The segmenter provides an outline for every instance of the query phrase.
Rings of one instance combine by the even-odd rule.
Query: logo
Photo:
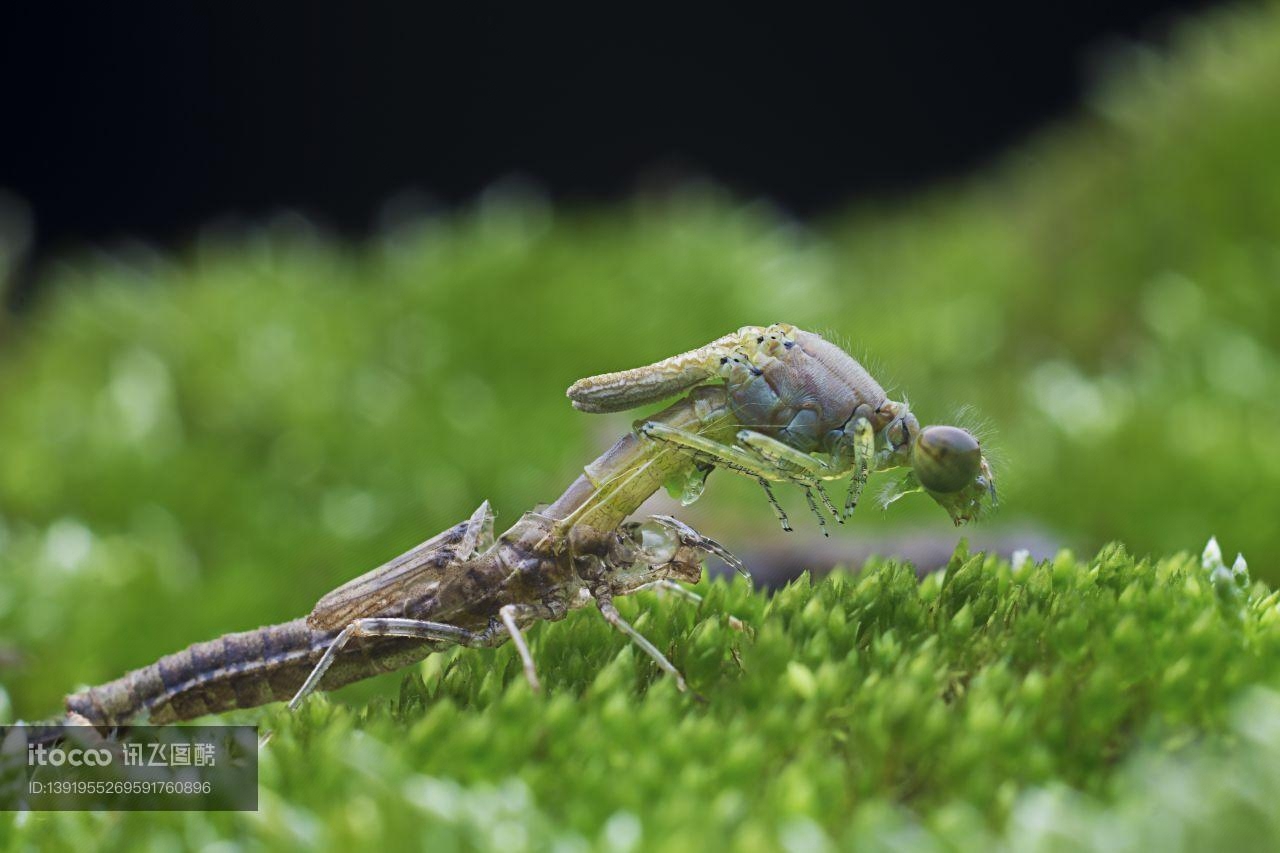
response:
[[[112,755],[109,749],[85,749],[77,748],[65,749],[56,746],[51,748],[44,744],[28,745],[28,766],[51,766],[55,767],[70,766],[109,766],[112,762]]]

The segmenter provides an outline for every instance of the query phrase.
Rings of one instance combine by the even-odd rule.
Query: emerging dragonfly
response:
[[[726,400],[707,413],[694,430],[667,423],[660,417],[636,425],[639,434],[685,449],[695,464],[678,471],[669,486],[689,504],[699,496],[707,474],[717,465],[758,479],[785,530],[791,527],[770,489],[770,482],[793,482],[804,488],[812,510],[826,529],[813,497],[815,491],[833,516],[842,521],[854,510],[870,472],[905,467],[910,470],[886,496],[885,505],[911,492],[924,491],[947,510],[957,525],[973,519],[996,502],[994,477],[974,435],[950,425],[922,428],[906,404],[892,401],[864,368],[843,350],[817,335],[784,323],[765,328],[747,327],[703,347],[645,367],[581,379],[566,392],[577,409],[593,413],[618,411],[657,401],[721,376]],[[851,482],[843,511],[837,511],[821,484],[848,477]]]
[[[621,437],[550,506],[525,514],[496,540],[487,501],[469,519],[322,597],[307,617],[197,644],[106,684],[67,697],[70,719],[106,726],[146,718],[157,724],[287,699],[295,709],[307,695],[408,665],[447,645],[490,646],[513,640],[531,686],[538,689],[537,671],[521,630],[537,620],[558,620],[574,608],[594,603],[605,619],[628,636],[684,689],[684,680],[672,662],[619,615],[612,598],[656,585],[698,601],[698,596],[674,582],[699,580],[703,555],[712,553],[744,573],[742,565],[721,546],[668,515],[628,524],[627,517],[664,484],[690,502],[699,496],[709,471],[718,466],[758,479],[784,526],[790,528],[769,484],[794,483],[805,490],[814,513],[823,518],[813,495],[840,521],[854,509],[869,472],[906,467],[885,503],[914,491],[924,491],[947,510],[956,525],[978,517],[996,502],[993,475],[975,437],[953,426],[921,428],[905,403],[894,402],[852,357],[817,335],[784,324],[744,328],[698,349],[644,367],[580,380],[567,391],[576,408],[589,412],[617,411],[684,393],[683,397]],[[847,477],[851,480],[843,511],[835,509],[822,484]]]

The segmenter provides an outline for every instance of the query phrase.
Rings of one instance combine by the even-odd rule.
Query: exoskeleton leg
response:
[[[683,676],[664,654],[620,615],[608,594],[601,593],[594,598],[601,613],[608,622],[621,632],[626,635],[642,650],[651,657],[660,668],[676,679],[677,688],[682,692],[688,689]]]
[[[521,659],[525,676],[531,690],[537,694],[541,689],[534,661],[520,629],[518,618],[522,615],[534,615],[538,609],[534,606],[515,604],[506,604],[499,611],[499,616],[503,625],[513,642]]]
[[[669,593],[686,600],[696,605],[700,605],[703,600],[701,595],[682,586],[678,583],[669,579],[659,579],[637,587],[632,591],[637,592],[651,590],[661,593]]]
[[[703,596],[682,586],[678,583],[669,579],[663,579],[648,583],[638,587],[634,591],[654,590],[659,593],[667,593],[672,594],[696,605],[700,606],[703,600]],[[732,629],[740,632],[745,631],[745,624],[737,617],[731,614],[727,617],[729,625]]]
[[[660,650],[621,617],[612,602],[612,594],[628,594],[641,589],[666,590],[698,604],[703,600],[701,596],[677,584],[671,576],[695,582],[700,572],[700,553],[714,554],[744,576],[749,577],[742,563],[718,543],[671,516],[654,516],[650,519],[666,529],[667,542],[645,542],[644,525],[635,525],[629,529],[640,548],[641,559],[627,571],[618,571],[622,566],[611,566],[614,570],[602,586],[594,590],[593,596],[602,614],[613,626],[626,635],[658,664],[661,669],[674,677],[680,691],[687,689],[684,678]],[[742,631],[746,628],[740,619],[731,615],[727,618],[732,629]],[[647,566],[652,570],[639,575],[635,570],[641,566]],[[668,575],[654,577],[654,571]]]
[[[313,692],[340,652],[353,637],[405,637],[467,645],[487,645],[485,635],[444,623],[398,618],[365,618],[353,621],[337,635],[306,680],[289,703],[290,710],[296,710],[306,696]]]
[[[496,646],[508,637],[512,640],[521,659],[524,673],[531,689],[536,693],[541,689],[533,659],[520,628],[521,621],[533,621],[541,618],[554,619],[562,615],[568,607],[546,604],[507,604],[499,609],[497,618],[482,631],[473,631],[445,623],[399,618],[365,618],[354,621],[338,634],[288,705],[294,711],[308,694],[313,692],[340,652],[353,637],[400,637],[421,639],[474,647]]]

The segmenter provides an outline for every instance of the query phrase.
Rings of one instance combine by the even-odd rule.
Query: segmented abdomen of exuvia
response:
[[[310,629],[303,618],[196,644],[113,681],[66,697],[67,712],[78,713],[99,726],[146,720],[157,725],[235,709],[291,699],[335,637],[337,632]],[[398,668],[426,656],[431,648],[419,641],[390,638],[352,639],[319,685],[320,690],[331,690],[358,679]]]

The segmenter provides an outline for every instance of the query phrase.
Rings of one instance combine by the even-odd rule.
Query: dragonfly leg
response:
[[[483,634],[443,623],[397,618],[366,618],[353,621],[337,635],[288,705],[290,710],[296,710],[306,696],[313,692],[340,652],[353,637],[368,637],[387,636],[417,638],[466,645],[483,645],[486,639]]]
[[[651,657],[660,668],[676,679],[677,688],[682,692],[688,689],[683,676],[662,652],[623,618],[614,605],[610,596],[606,593],[598,593],[595,598],[598,608],[605,619],[618,630],[629,637],[638,647]]]
[[[760,464],[771,467],[778,472],[778,478],[797,484],[803,489],[810,509],[817,519],[824,537],[829,535],[824,517],[818,508],[814,498],[815,492],[832,517],[843,524],[844,518],[835,506],[823,485],[823,480],[834,479],[842,475],[822,460],[764,434],[750,430],[742,430],[737,435],[737,440],[745,450],[758,458]]]
[[[806,489],[815,491],[828,511],[837,521],[843,523],[845,517],[835,506],[823,486],[823,481],[837,479],[847,474],[847,469],[829,463],[817,457],[799,450],[774,438],[752,430],[741,430],[736,437],[740,444],[783,472],[790,472],[788,479]],[[825,533],[825,525],[819,517]],[[814,503],[810,495],[810,504]]]
[[[793,528],[785,511],[777,500],[772,490],[770,483],[763,476],[756,479],[765,493],[769,503],[785,532],[792,532]]]
[[[816,482],[837,479],[847,473],[818,457],[802,451],[777,439],[756,431],[743,429],[736,434],[737,442],[759,457],[761,461],[788,475],[787,478],[804,485],[812,485]]]
[[[852,423],[853,441],[848,445],[850,449],[843,452],[852,456],[849,465],[853,472],[848,491],[844,511],[847,518],[856,507],[869,477],[875,452],[875,440],[873,427],[867,418],[859,417]]]
[[[874,431],[869,420],[861,416],[854,419],[849,427],[833,436],[834,449],[829,462],[795,448],[769,436],[749,430],[742,430],[737,435],[737,441],[783,471],[792,470],[791,480],[803,486],[815,489],[832,515],[841,521],[849,517],[856,506],[870,473],[875,452]],[[841,478],[853,473],[843,512],[838,512],[822,487],[822,482]]]
[[[840,523],[845,522],[845,517],[836,507],[821,482],[813,484],[813,489],[821,500],[823,505],[832,516]]]
[[[650,420],[639,427],[640,434],[648,438],[673,444],[692,452],[696,458],[702,458],[716,465],[756,479],[761,485],[784,530],[791,531],[791,526],[785,512],[774,497],[770,483],[794,481],[792,473],[779,467],[770,461],[741,447],[723,444],[693,432]]]
[[[821,533],[825,537],[829,537],[829,533],[826,524],[825,520],[814,498],[813,488],[805,487],[804,492],[806,500],[812,514],[817,518]]]
[[[787,473],[768,461],[737,446],[727,445],[691,431],[656,421],[647,421],[639,426],[639,433],[644,437],[677,445],[695,453],[707,457],[716,464],[723,464],[749,476],[762,477],[771,481],[781,481],[789,479]]]

